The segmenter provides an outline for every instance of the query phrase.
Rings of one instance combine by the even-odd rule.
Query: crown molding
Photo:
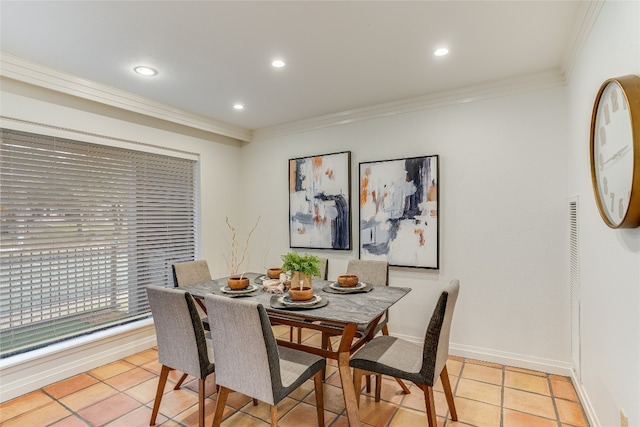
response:
[[[326,115],[265,128],[254,130],[253,135],[254,142],[341,125],[367,120],[407,113],[468,103],[509,95],[528,92],[566,85],[563,73],[558,70],[523,76],[511,79],[505,79],[485,84],[447,91],[356,109]]]
[[[582,2],[572,28],[572,32],[568,43],[562,70],[564,76],[567,81],[569,80],[574,68],[577,59],[599,15],[604,3],[604,0],[596,0]]]
[[[253,139],[251,130],[232,125],[227,123],[168,106],[128,92],[87,80],[2,52],[0,52],[0,76],[5,77],[29,84],[118,108],[201,130],[249,142]]]

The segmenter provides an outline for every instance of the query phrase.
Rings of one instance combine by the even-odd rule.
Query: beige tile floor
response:
[[[154,348],[48,386],[0,405],[0,427],[64,427],[87,426],[131,427],[148,426],[160,368]],[[587,426],[583,410],[569,378],[451,356],[447,363],[459,418],[458,422],[451,421],[440,383],[435,386],[436,409],[439,426],[552,427]],[[360,410],[363,425],[396,427],[426,426],[424,396],[414,384],[408,384],[412,394],[403,395],[395,380],[384,377],[381,402],[375,403],[372,395],[363,393]],[[197,426],[197,381],[187,382],[178,392],[172,389],[180,374],[172,372],[161,406],[157,422],[158,426]],[[314,404],[313,383],[308,381],[278,405],[280,427],[317,426]],[[223,427],[267,426],[270,415],[269,406],[263,403],[253,407],[251,399],[238,393],[229,395]],[[328,369],[324,392],[326,426],[347,426],[339,376],[333,362]],[[207,381],[206,426],[211,425],[217,396],[212,375]],[[319,344],[319,334],[304,331],[305,342]],[[288,336],[288,328],[278,326],[273,328],[278,336]]]

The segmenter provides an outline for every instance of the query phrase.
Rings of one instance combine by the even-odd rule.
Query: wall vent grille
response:
[[[569,240],[569,245],[570,287],[571,319],[571,355],[574,368],[578,377],[581,378],[581,356],[580,351],[581,347],[580,338],[580,292],[579,269],[579,238],[578,219],[579,209],[577,195],[569,200],[569,229],[570,233]]]

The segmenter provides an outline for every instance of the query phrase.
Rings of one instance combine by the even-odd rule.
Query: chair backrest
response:
[[[321,263],[320,268],[320,275],[318,276],[320,279],[327,280],[328,268],[328,259],[326,258],[320,258]]]
[[[366,260],[349,260],[346,273],[352,275],[357,275],[360,281],[364,283],[376,285],[388,285],[389,271],[388,262],[384,261]]]
[[[205,335],[200,318],[197,311],[195,302],[190,294],[185,291],[173,288],[166,288],[155,286],[147,286],[147,294],[153,316],[157,339],[158,359],[161,364],[188,374],[200,379],[205,377],[213,371],[213,364],[209,357]]]
[[[205,299],[210,325],[214,352],[216,359],[216,383],[272,405],[277,404],[279,398],[274,387],[281,387],[280,361],[276,341],[266,311],[259,302],[207,294]]]
[[[191,261],[173,264],[172,268],[173,268],[174,283],[176,287],[185,286],[210,281],[212,278],[206,260],[197,260],[195,261]]]
[[[445,365],[449,354],[449,344],[451,323],[453,314],[459,291],[459,280],[454,279],[445,287],[441,293],[426,331],[423,352],[423,362],[421,370],[421,375],[427,379],[427,385],[433,386]]]

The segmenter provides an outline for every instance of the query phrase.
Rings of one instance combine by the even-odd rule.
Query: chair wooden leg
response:
[[[444,392],[447,402],[451,416],[452,420],[457,421],[458,418],[452,391],[447,369],[446,364],[440,374],[441,381],[443,386]]]
[[[315,393],[316,397],[316,403],[318,422],[318,427],[324,427],[324,405],[323,382],[322,371],[318,371],[314,376]]]
[[[180,379],[176,384],[173,389],[175,390],[179,390],[181,386],[185,380],[187,378],[188,374],[184,373]]]
[[[366,386],[365,391],[368,393],[372,392],[371,391],[371,379],[370,375],[367,374],[365,377],[366,379]]]
[[[425,398],[426,410],[428,421],[429,427],[437,427],[437,422],[433,389],[432,387],[425,385],[420,385],[424,393]]]
[[[198,390],[199,400],[198,404],[199,420],[199,427],[204,427],[205,419],[205,379],[198,379]]]
[[[396,381],[402,389],[404,394],[409,394],[411,393],[410,390],[403,381],[403,380],[399,378],[395,378]]]
[[[230,391],[227,387],[221,386],[218,395],[217,401],[214,418],[213,422],[212,427],[219,427],[221,423],[227,398]]]
[[[277,405],[272,405],[271,408],[271,426],[274,427],[278,427],[278,420]]]
[[[356,396],[356,402],[359,408],[359,406],[362,387],[362,378],[364,371],[356,368],[354,368],[353,374],[353,378],[354,388]]]
[[[376,380],[375,397],[375,402],[380,402],[381,396],[382,374],[376,374],[375,376]]]
[[[290,326],[290,337],[289,341],[292,342],[293,342],[293,337],[294,327],[292,326]]]
[[[252,400],[253,402],[253,406],[258,406],[259,402],[258,399],[254,398]]]
[[[150,425],[155,425],[156,418],[159,410],[160,402],[161,402],[168,375],[171,370],[168,366],[163,365],[161,369],[161,373],[160,373],[158,385],[151,417],[150,421]]]
[[[297,343],[300,344],[301,344],[302,338],[302,328],[297,328]]]

